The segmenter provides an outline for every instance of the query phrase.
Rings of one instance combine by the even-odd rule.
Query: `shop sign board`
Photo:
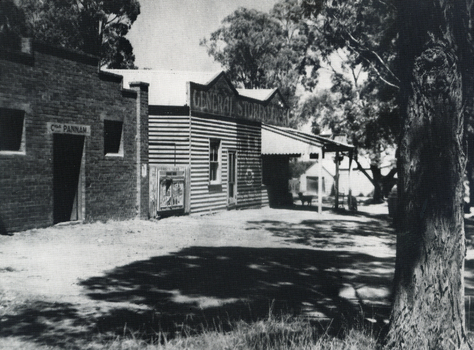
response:
[[[268,100],[262,101],[246,97],[239,95],[237,91],[224,82],[217,81],[208,85],[202,85],[194,83],[189,83],[188,92],[188,101],[191,111],[233,118],[263,122],[275,125],[284,126],[288,126],[288,109],[279,94],[275,94]]]
[[[51,122],[47,122],[47,132],[51,134],[68,134],[77,135],[90,136],[91,132],[91,128],[89,125],[69,124]]]

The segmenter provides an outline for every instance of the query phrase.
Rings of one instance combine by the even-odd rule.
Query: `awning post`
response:
[[[318,213],[322,215],[322,174],[322,165],[323,149],[319,147],[318,154]]]
[[[336,151],[335,161],[336,167],[335,184],[334,182],[335,192],[335,209],[338,209],[339,205],[339,151]]]
[[[348,181],[348,202],[349,210],[352,210],[353,208],[353,204],[355,203],[352,203],[353,199],[352,198],[352,194],[351,179],[352,169],[353,151],[349,151],[349,162]]]

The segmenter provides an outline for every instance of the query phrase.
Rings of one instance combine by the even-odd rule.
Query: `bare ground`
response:
[[[297,206],[287,209],[269,209],[230,211],[210,215],[173,217],[156,221],[131,221],[57,226],[16,233],[12,236],[0,236],[0,348],[36,349],[56,348],[79,349],[99,347],[105,339],[128,332],[150,337],[161,331],[169,337],[185,328],[191,332],[204,324],[211,328],[217,318],[224,326],[236,320],[252,320],[264,317],[270,310],[321,319],[331,319],[334,326],[365,320],[382,323],[387,317],[390,285],[393,274],[395,250],[395,235],[388,219],[386,205],[364,207],[355,215],[325,211],[321,216],[312,208]]]

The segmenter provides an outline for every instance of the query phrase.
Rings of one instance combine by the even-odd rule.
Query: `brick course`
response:
[[[0,107],[25,111],[25,154],[6,154],[0,151],[0,231],[8,232],[53,225],[53,134],[47,131],[47,122],[90,125],[90,136],[85,136],[83,158],[82,191],[84,210],[83,221],[116,219],[147,218],[148,208],[148,85],[141,83],[134,84],[130,90],[122,89],[122,77],[108,73],[99,72],[97,58],[34,42],[32,55],[7,51],[0,52]],[[104,119],[123,121],[123,157],[104,155]]]

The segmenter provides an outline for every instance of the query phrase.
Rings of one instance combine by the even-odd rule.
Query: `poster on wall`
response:
[[[184,188],[185,184],[184,177],[172,176],[168,176],[164,176],[159,178],[159,189],[160,193],[159,198],[159,206],[158,211],[164,211],[171,210],[184,209]]]

